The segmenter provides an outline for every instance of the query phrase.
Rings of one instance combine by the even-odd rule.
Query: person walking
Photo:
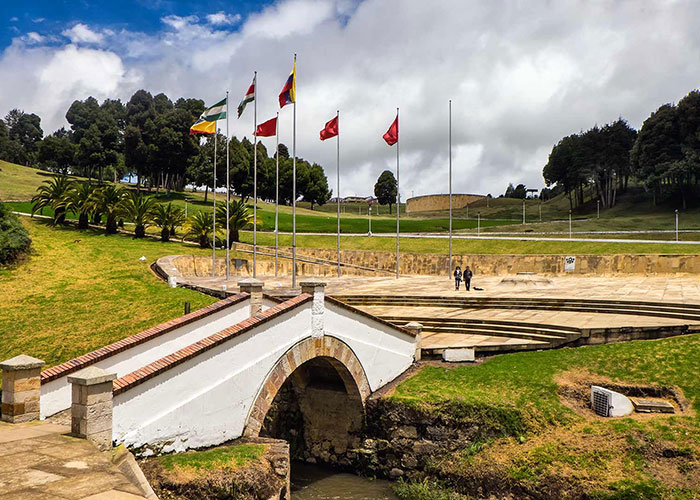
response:
[[[460,283],[462,279],[462,271],[460,265],[456,266],[455,270],[453,274],[455,279],[455,290],[459,290]]]
[[[465,283],[465,287],[467,291],[470,291],[470,284],[473,274],[469,267],[467,265],[463,274],[463,278]]]

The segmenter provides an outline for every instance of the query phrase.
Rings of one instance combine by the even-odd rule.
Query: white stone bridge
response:
[[[257,437],[266,424],[271,427],[283,426],[286,416],[276,423],[270,419],[285,413],[283,393],[299,395],[295,408],[302,412],[308,447],[330,439],[339,457],[352,442],[332,436],[344,427],[349,437],[359,430],[365,399],[373,392],[395,379],[413,364],[420,338],[420,328],[401,328],[324,295],[324,283],[313,281],[302,283],[302,294],[282,302],[262,294],[262,282],[243,280],[239,294],[41,372],[40,407],[41,419],[72,408],[73,430],[107,446],[113,442],[131,447],[142,454],[177,451],[219,444],[243,436]],[[8,407],[18,415],[24,411],[20,406]]]

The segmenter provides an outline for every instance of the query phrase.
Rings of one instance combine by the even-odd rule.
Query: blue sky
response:
[[[0,2],[0,49],[5,48],[18,35],[30,32],[52,33],[59,34],[64,30],[79,22],[92,26],[117,30],[123,29],[146,33],[154,33],[162,29],[162,18],[171,15],[183,17],[194,15],[203,18],[211,13],[222,12],[232,15],[240,15],[243,21],[251,12],[258,11],[273,1],[245,0],[228,1],[224,0],[190,1],[168,0],[121,0],[117,1],[63,0],[36,0],[29,2],[15,2],[4,0]],[[220,26],[220,29],[235,30],[236,26]]]

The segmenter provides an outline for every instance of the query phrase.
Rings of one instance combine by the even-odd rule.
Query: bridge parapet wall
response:
[[[41,419],[69,408],[71,404],[71,388],[67,378],[79,370],[92,366],[115,373],[120,377],[221,330],[229,325],[237,323],[248,317],[248,294],[233,296],[179,318],[167,322],[43,371],[41,375]]]

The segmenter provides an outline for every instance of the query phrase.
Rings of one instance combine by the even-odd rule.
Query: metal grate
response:
[[[600,416],[607,417],[609,416],[610,402],[610,397],[607,393],[600,391],[595,391],[594,389],[592,396],[592,408],[595,413]]]

